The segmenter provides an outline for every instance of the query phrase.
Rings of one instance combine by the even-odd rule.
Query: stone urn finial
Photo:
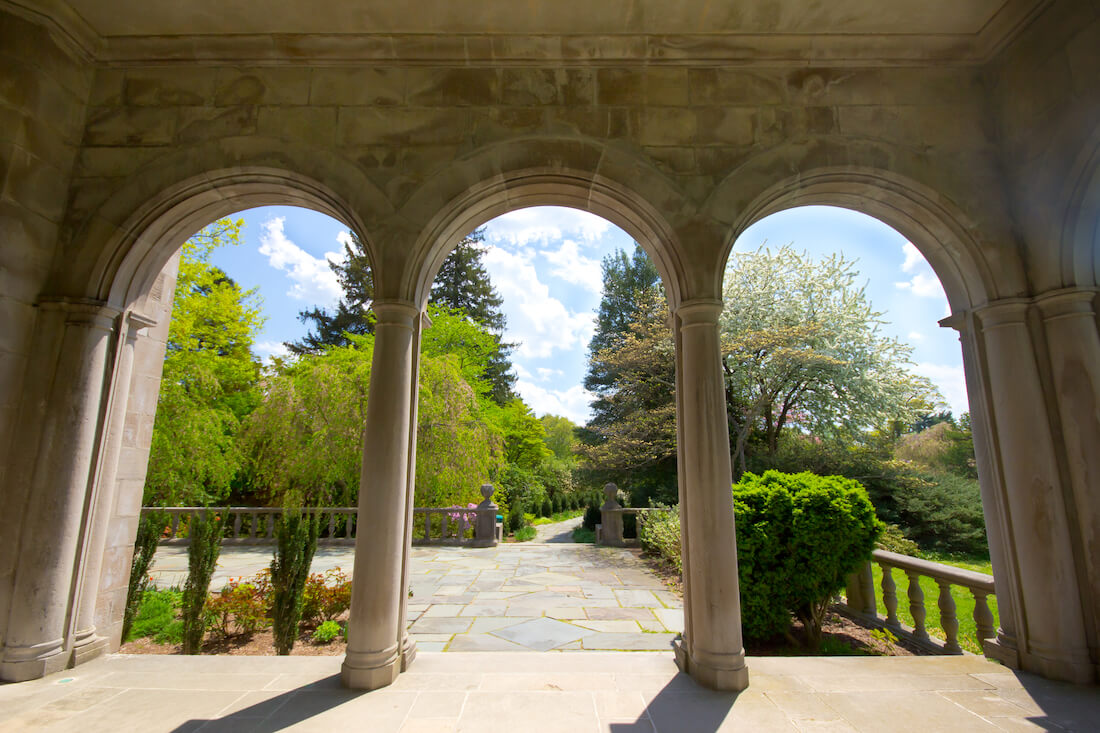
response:
[[[485,501],[491,500],[490,499],[495,490],[493,484],[483,484],[480,488],[480,492],[481,492]]]
[[[613,483],[607,483],[603,488],[604,493],[607,500],[612,501],[616,499],[618,491],[617,485]]]

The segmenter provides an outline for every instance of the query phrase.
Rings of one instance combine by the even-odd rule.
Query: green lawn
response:
[[[552,514],[550,517],[538,517],[532,521],[532,526],[537,526],[561,522],[581,516],[585,513],[585,509],[578,509],[574,510],[568,510]]]
[[[976,625],[973,618],[974,600],[968,589],[952,585],[951,592],[956,604],[956,613],[959,624],[959,644],[964,650],[977,654],[983,653],[976,639]],[[932,578],[920,577],[920,586],[923,591],[926,614],[925,625],[929,635],[944,639],[945,635],[940,625],[940,615],[938,606],[939,586]],[[892,574],[895,583],[898,600],[897,614],[901,622],[913,626],[913,619],[909,611],[908,590],[909,579],[899,570],[895,569]],[[960,558],[925,554],[924,559],[981,573],[992,574],[989,560]],[[874,578],[878,613],[885,618],[886,613],[881,590],[882,572],[880,566],[874,564]],[[986,601],[994,618],[994,628],[997,627],[998,612],[996,598],[991,594]]]

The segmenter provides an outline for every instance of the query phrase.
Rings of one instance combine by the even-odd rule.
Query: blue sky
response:
[[[581,386],[601,288],[601,259],[617,249],[633,250],[633,240],[623,231],[599,217],[572,209],[545,207],[514,211],[487,224],[484,263],[501,296],[508,323],[504,339],[518,344],[512,356],[518,378],[517,390],[537,414],[558,413],[581,423],[587,418],[589,396]],[[818,258],[838,251],[855,260],[875,309],[886,312],[884,332],[913,346],[917,370],[935,383],[956,415],[967,409],[959,343],[954,332],[936,325],[949,311],[937,278],[919,253],[901,235],[873,218],[840,208],[805,207],[770,216],[746,230],[734,247],[741,251],[790,243]],[[262,358],[285,352],[281,343],[301,337],[307,328],[297,320],[298,311],[317,305],[330,308],[340,297],[340,288],[327,263],[342,258],[346,227],[325,215],[294,207],[265,207],[240,213],[245,222],[241,246],[216,250],[213,261],[246,288],[259,287],[267,322],[255,345]]]

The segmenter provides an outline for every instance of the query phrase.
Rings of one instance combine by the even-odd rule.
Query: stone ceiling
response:
[[[412,62],[537,62],[554,58],[582,62],[632,60],[693,63],[721,62],[867,63],[979,63],[991,57],[1047,4],[1047,0],[633,0],[219,0],[0,0],[30,15],[46,16],[88,54],[108,62],[189,60],[299,62],[307,60],[352,61],[394,59]]]

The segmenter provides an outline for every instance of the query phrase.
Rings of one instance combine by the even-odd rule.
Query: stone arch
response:
[[[896,229],[923,254],[940,280],[953,312],[965,312],[997,299],[1026,294],[1026,278],[1014,248],[990,242],[983,230],[947,197],[912,178],[868,163],[882,152],[864,151],[855,144],[841,152],[854,163],[847,165],[823,165],[793,174],[783,151],[775,151],[752,161],[725,179],[708,203],[710,211],[719,206],[736,213],[729,225],[729,233],[715,271],[720,284],[735,239],[751,224],[779,211],[804,205],[833,205],[867,214]],[[749,190],[739,182],[743,179],[756,180],[772,181],[765,189]],[[998,253],[993,259],[986,256],[988,252]]]
[[[216,145],[209,145],[175,155],[135,174],[79,226],[70,249],[77,254],[73,262],[56,268],[58,284],[55,290],[103,301],[123,309],[149,291],[157,275],[186,238],[208,223],[241,210],[266,205],[302,206],[331,216],[360,234],[372,263],[378,260],[366,221],[388,216],[392,209],[387,199],[352,164],[322,151],[292,150],[275,159],[268,150],[254,155],[238,155],[226,150],[225,140]]]
[[[1082,152],[1071,174],[1063,200],[1068,201],[1063,219],[1061,238],[1061,260],[1062,278],[1064,286],[1091,287],[1100,286],[1100,128],[1098,128]]]
[[[436,183],[418,192],[400,212],[406,221],[418,220],[413,211],[424,210],[427,201],[443,202],[427,215],[418,218],[428,223],[417,233],[412,253],[400,286],[400,294],[420,305],[426,302],[432,282],[442,262],[464,235],[493,218],[516,209],[544,205],[563,206],[588,211],[606,219],[630,234],[649,253],[663,279],[672,309],[685,297],[689,275],[685,270],[677,224],[684,224],[665,214],[670,210],[679,214],[686,209],[682,196],[655,170],[645,170],[645,186],[624,184],[626,171],[638,171],[645,163],[590,143],[574,141],[511,142],[483,151],[433,179]],[[662,206],[653,205],[654,198],[662,202]]]

